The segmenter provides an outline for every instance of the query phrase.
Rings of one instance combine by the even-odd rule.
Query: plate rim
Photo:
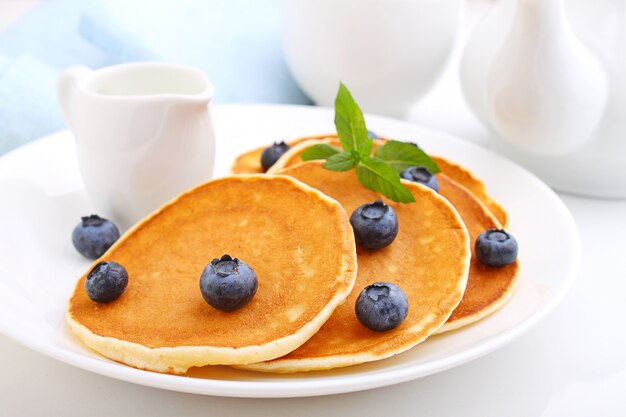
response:
[[[23,345],[45,355],[85,370],[124,381],[164,389],[197,394],[222,396],[226,397],[271,398],[307,397],[360,391],[392,385],[434,374],[463,364],[499,349],[528,331],[551,312],[562,301],[574,283],[581,264],[581,244],[579,232],[571,212],[554,191],[538,178],[523,167],[488,149],[447,132],[383,116],[365,114],[367,119],[400,125],[404,128],[419,130],[459,145],[477,149],[522,171],[526,178],[545,193],[558,205],[562,215],[561,220],[566,226],[571,235],[570,246],[573,261],[564,272],[562,282],[552,297],[522,322],[511,328],[503,331],[472,347],[445,357],[425,363],[407,366],[401,369],[364,376],[359,374],[335,376],[325,380],[321,377],[300,381],[289,380],[273,381],[228,381],[162,374],[141,370],[87,356],[43,342],[37,338],[14,332],[4,322],[0,320],[0,332]],[[223,104],[213,108],[234,111],[240,109],[251,110],[261,108],[279,112],[283,110],[316,112],[323,113],[332,112],[331,108],[299,105],[273,104]],[[0,157],[0,168],[9,159],[22,157],[47,141],[60,141],[71,133],[66,129],[47,135],[14,149]]]

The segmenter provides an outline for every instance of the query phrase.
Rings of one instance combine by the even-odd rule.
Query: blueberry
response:
[[[389,282],[378,282],[365,287],[357,299],[355,306],[355,310],[358,320],[366,327],[375,331],[384,331],[392,329],[400,325],[404,320],[408,313],[408,300],[403,290],[398,286]]]
[[[365,249],[378,249],[391,244],[398,234],[398,220],[395,212],[393,208],[385,204],[380,199],[374,202],[365,204],[357,208],[352,214],[350,218],[350,222],[353,228],[356,242]]]
[[[380,139],[380,136],[376,133],[370,130],[367,130],[367,134],[369,138],[374,139]]]
[[[439,192],[439,185],[438,181],[434,175],[424,167],[411,166],[402,171],[401,175],[400,173],[401,178],[414,182],[422,184],[432,189],[437,192]]]
[[[285,153],[291,148],[283,141],[279,142],[276,142],[269,147],[265,148],[261,156],[261,163],[264,171],[266,171]]]
[[[518,244],[515,238],[510,234],[500,229],[490,229],[480,234],[475,243],[475,253],[481,263],[494,267],[502,267],[511,264],[516,260],[518,252]]]
[[[128,283],[128,274],[124,267],[117,263],[112,262],[100,262],[90,271],[85,282],[85,289],[90,299],[100,303],[108,303],[120,297],[124,292]]]
[[[103,255],[117,240],[120,235],[118,229],[111,221],[101,218],[95,214],[87,217],[82,217],[81,221],[74,229],[72,235],[72,241],[74,246],[79,253],[84,256],[91,259],[97,259]]]
[[[201,275],[200,282],[200,290],[205,301],[214,308],[225,311],[232,311],[241,307],[250,301],[256,293],[258,287],[258,283],[256,273],[244,262],[237,258],[233,258],[226,254],[220,258],[212,260],[204,269]]]

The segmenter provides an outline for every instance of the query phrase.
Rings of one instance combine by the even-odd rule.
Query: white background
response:
[[[439,374],[395,386],[357,393],[314,398],[267,400],[220,398],[170,392],[125,383],[77,369],[32,351],[0,335],[0,417],[27,416],[170,416],[174,415],[203,416],[289,416],[293,415],[356,416],[384,415],[403,416],[540,416],[544,417],[561,416],[626,416],[626,215],[626,201],[595,200],[562,195],[578,224],[583,246],[582,268],[573,289],[560,306],[535,328],[505,348],[473,362]],[[472,116],[462,101],[456,74],[457,51],[448,71],[433,92],[410,112],[409,119],[479,141],[487,141],[489,135]],[[0,30],[37,2],[22,0],[0,0]],[[483,11],[480,7],[470,10],[469,21],[473,21]]]

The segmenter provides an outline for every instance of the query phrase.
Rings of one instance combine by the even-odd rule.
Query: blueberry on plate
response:
[[[283,141],[279,142],[276,142],[272,145],[264,149],[264,150],[261,156],[261,162],[263,170],[266,171],[272,166],[273,166],[280,157],[290,149],[290,146]]]
[[[380,139],[380,137],[376,132],[369,130],[367,130],[367,136],[372,139]]]
[[[72,235],[72,242],[77,251],[82,255],[91,259],[98,259],[117,241],[120,236],[118,229],[111,221],[100,217],[96,215],[82,217],[81,221],[74,229]]]
[[[398,234],[398,220],[395,212],[393,208],[385,204],[380,200],[365,204],[357,208],[352,214],[350,218],[350,222],[353,228],[356,242],[365,249],[378,249],[386,246],[392,243]]]
[[[475,243],[475,253],[480,262],[491,267],[502,267],[511,264],[516,260],[518,252],[518,244],[514,236],[501,229],[490,229],[480,234]]]
[[[400,325],[407,316],[409,307],[406,295],[400,287],[390,282],[378,282],[365,287],[357,299],[355,306],[355,310],[358,320],[366,327],[375,331],[383,331],[390,330]]]
[[[107,303],[117,299],[123,294],[128,284],[128,274],[124,267],[118,263],[110,261],[111,262],[99,262],[89,273],[85,281],[85,289],[90,299],[96,302],[103,303]]]
[[[439,192],[439,185],[438,181],[434,175],[424,167],[412,166],[402,171],[401,175],[400,173],[401,178],[414,182],[422,184],[432,189],[437,192]]]
[[[258,283],[256,273],[244,262],[237,258],[233,258],[227,254],[218,259],[213,259],[204,269],[201,275],[200,282],[200,290],[205,301],[214,308],[224,311],[232,311],[241,307],[250,301],[256,293],[258,287]]]

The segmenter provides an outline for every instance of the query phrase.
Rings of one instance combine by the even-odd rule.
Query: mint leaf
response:
[[[362,112],[349,91],[341,82],[335,101],[335,124],[340,141],[344,151],[358,153],[361,158],[368,158],[372,150],[373,142],[368,136],[367,130]]]
[[[397,202],[407,203],[415,201],[413,194],[402,184],[398,171],[408,166],[417,165],[424,166],[434,173],[439,171],[438,167],[424,152],[417,148],[398,141],[392,141],[378,148],[375,157],[370,156],[373,146],[373,140],[369,137],[362,112],[349,91],[341,82],[335,101],[335,123],[337,132],[343,151],[341,152],[329,145],[316,145],[302,152],[302,159],[306,161],[313,159],[327,159],[322,168],[334,171],[347,171],[355,167],[358,180],[368,189],[379,193]]]
[[[326,162],[323,166],[323,168],[333,171],[346,171],[351,169],[355,167],[359,160],[355,158],[354,155],[348,152],[341,152],[336,154],[329,157]]]
[[[411,166],[423,166],[433,174],[441,172],[437,165],[424,151],[412,144],[395,140],[391,140],[376,149],[375,157],[385,160],[395,171],[399,173]]]
[[[411,192],[402,185],[399,175],[386,161],[375,157],[366,158],[361,160],[356,169],[357,178],[367,189],[378,192],[394,201],[405,203],[414,202],[415,200]]]
[[[331,156],[340,152],[341,151],[334,147],[327,144],[318,144],[308,148],[302,152],[301,157],[302,160],[305,161],[321,159],[327,159]]]

